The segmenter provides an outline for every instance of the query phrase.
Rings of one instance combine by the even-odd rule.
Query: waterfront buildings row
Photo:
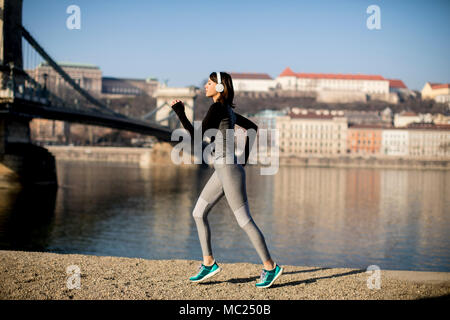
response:
[[[442,115],[430,115],[432,122],[401,122],[405,126],[395,126],[386,118],[382,119],[388,112],[382,112],[378,122],[368,123],[356,123],[352,121],[352,113],[348,113],[344,110],[309,110],[297,108],[282,110],[265,110],[253,115],[246,115],[253,121],[258,124],[259,129],[276,129],[278,133],[278,146],[276,140],[272,138],[272,131],[268,130],[266,149],[259,152],[270,152],[270,148],[277,147],[281,156],[322,157],[330,157],[348,155],[377,156],[393,156],[423,158],[450,158],[450,118]],[[77,135],[83,134],[83,132],[76,132],[63,122],[43,119],[34,119],[30,126],[33,139],[42,144],[66,144],[69,133]],[[95,132],[95,128],[88,128],[84,135],[101,137],[101,132]],[[406,116],[409,120],[427,118],[423,115],[413,116],[405,112]],[[237,134],[243,134],[243,132],[237,130]],[[401,113],[397,118],[402,119]],[[362,116],[356,118],[361,120]],[[372,119],[373,115],[367,118]]]
[[[401,127],[396,127],[388,122],[382,122],[370,124],[359,124],[351,123],[343,111],[311,110],[292,108],[281,115],[277,112],[272,114],[268,109],[250,118],[257,123],[260,128],[277,129],[279,133],[279,148],[280,156],[333,156],[352,155],[375,156],[396,156],[422,158],[450,158],[450,119],[446,119],[447,123],[438,124],[434,123],[413,122]]]

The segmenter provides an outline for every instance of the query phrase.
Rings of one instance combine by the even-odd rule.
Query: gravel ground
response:
[[[201,300],[206,299],[232,300],[321,299],[416,299],[432,297],[450,297],[450,273],[438,272],[381,271],[380,289],[369,289],[367,283],[371,275],[364,270],[292,266],[283,266],[285,272],[270,289],[255,289],[255,283],[259,276],[262,266],[248,263],[219,263],[223,270],[208,282],[195,284],[189,282],[188,277],[196,273],[200,261],[184,260],[150,260],[129,258],[13,251],[0,251],[0,299],[130,299],[168,299],[172,300],[185,299]],[[67,268],[74,265],[78,267],[80,277],[67,273]],[[72,288],[77,286],[79,278],[79,288]]]

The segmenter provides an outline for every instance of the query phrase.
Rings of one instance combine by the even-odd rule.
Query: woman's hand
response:
[[[182,112],[185,110],[183,102],[180,100],[175,99],[175,100],[172,101],[172,106],[171,106],[173,110],[177,113]]]

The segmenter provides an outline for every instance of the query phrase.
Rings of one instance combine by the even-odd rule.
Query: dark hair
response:
[[[232,108],[236,108],[233,102],[234,96],[234,90],[231,76],[228,73],[224,72],[220,72],[221,80],[222,85],[223,84],[224,88],[223,92],[220,93],[220,98],[219,96],[218,101],[225,105],[227,104],[231,106]],[[216,72],[212,72],[208,78],[217,83],[218,81]]]

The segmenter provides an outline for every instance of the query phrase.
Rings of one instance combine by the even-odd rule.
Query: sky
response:
[[[276,0],[229,0],[223,1],[181,0],[23,0],[23,24],[54,60],[93,64],[101,68],[103,76],[129,78],[140,78],[155,77],[173,87],[194,85],[199,87],[212,71],[268,73],[274,79],[288,66],[295,72],[361,74],[381,75],[390,79],[401,79],[410,89],[421,90],[426,82],[450,83],[450,0],[444,0],[313,0]],[[72,14],[65,12],[70,5],[77,5],[80,9],[80,29],[69,29],[66,24]],[[371,5],[377,5],[380,10],[380,29],[369,30],[366,21],[374,14],[366,9]]]

